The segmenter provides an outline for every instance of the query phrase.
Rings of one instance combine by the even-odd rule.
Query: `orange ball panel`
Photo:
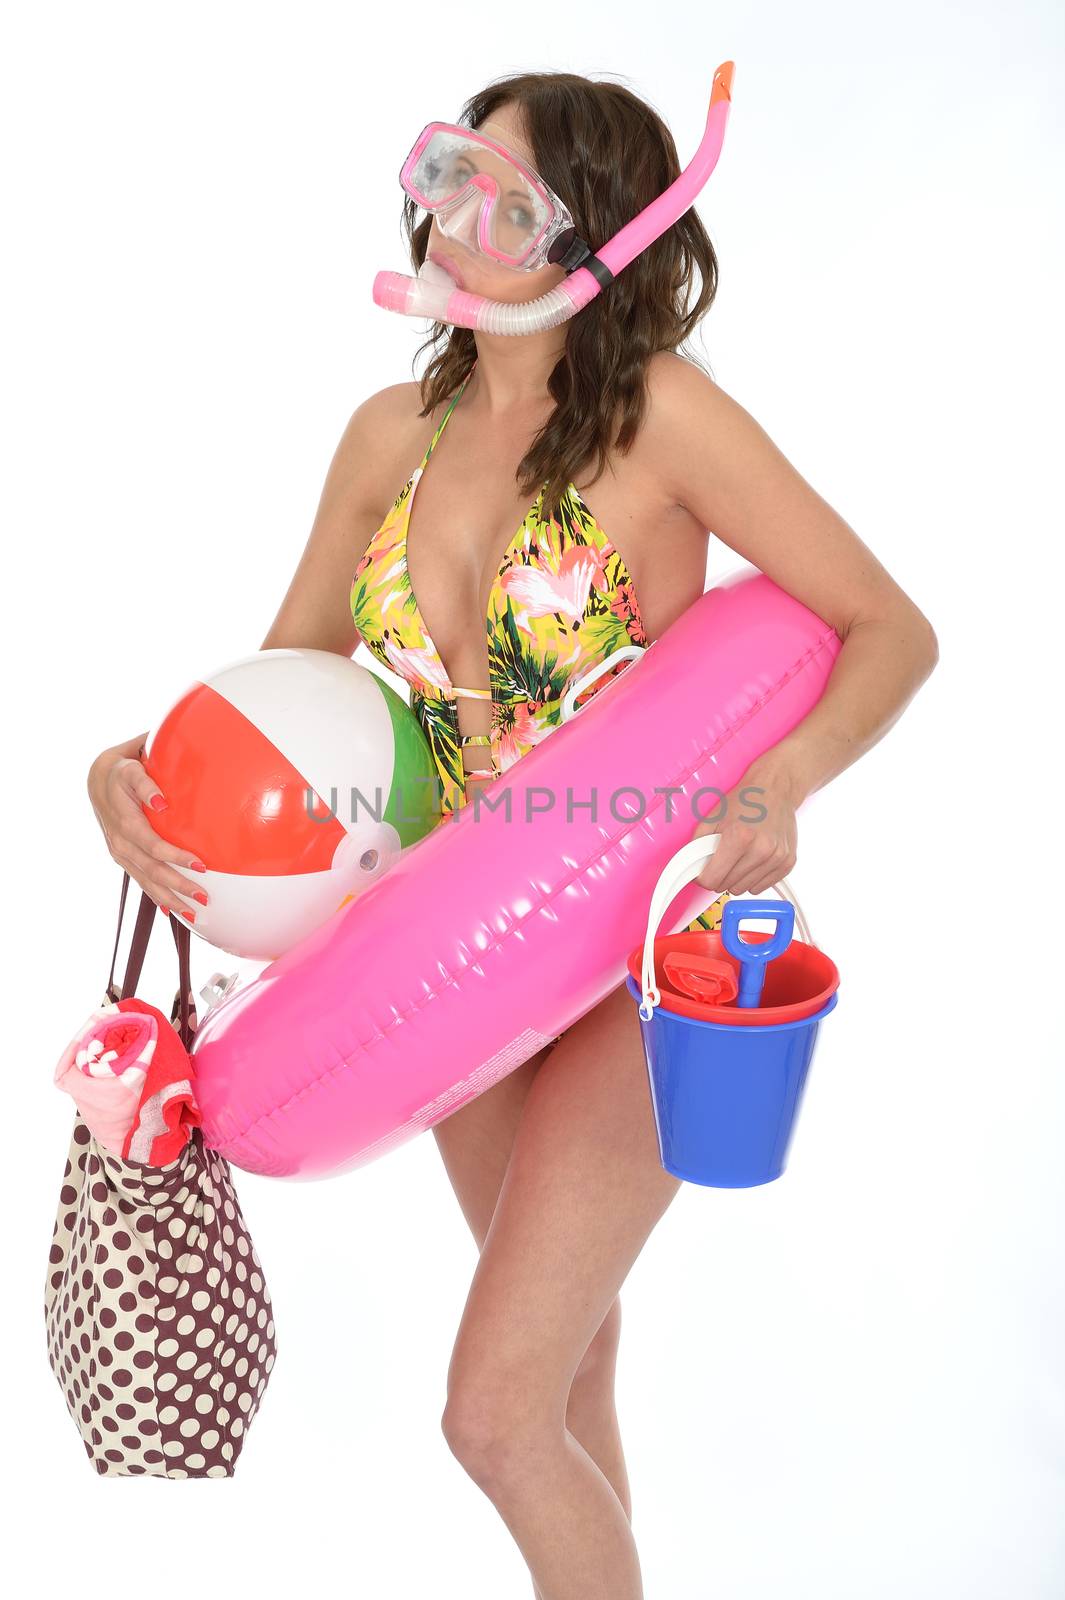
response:
[[[222,696],[204,684],[197,684],[170,709],[146,746],[144,764],[169,804],[161,811],[142,806],[155,831],[165,840],[195,854],[209,870],[247,875],[283,875],[327,870],[346,831],[316,791],[308,802],[306,780],[258,728]]]

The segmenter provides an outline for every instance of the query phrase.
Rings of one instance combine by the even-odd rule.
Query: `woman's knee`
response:
[[[605,1383],[612,1386],[620,1338],[621,1322],[620,1298],[616,1296],[596,1333],[590,1342],[574,1374],[573,1385],[593,1387]]]
[[[511,1387],[506,1391],[459,1387],[451,1392],[441,1418],[441,1429],[450,1450],[473,1479],[484,1486],[514,1478],[514,1474],[535,1469],[539,1459],[556,1447],[563,1434],[564,1420],[557,1407],[542,1397]]]
[[[452,1452],[475,1478],[482,1479],[505,1476],[517,1462],[526,1462],[555,1446],[565,1426],[567,1409],[571,1401],[587,1401],[600,1391],[612,1392],[620,1329],[620,1301],[615,1298],[566,1388],[563,1380],[552,1384],[550,1373],[527,1370],[524,1381],[500,1381],[500,1376],[469,1370],[451,1384],[440,1427]]]

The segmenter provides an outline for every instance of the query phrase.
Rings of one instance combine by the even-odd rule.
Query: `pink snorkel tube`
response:
[[[444,269],[426,258],[416,277],[389,271],[378,272],[373,285],[373,301],[384,309],[495,334],[516,335],[538,332],[562,324],[587,304],[635,258],[691,207],[718,163],[730,105],[734,62],[726,61],[715,71],[705,132],[696,154],[677,180],[597,252],[584,260],[565,281],[536,300],[516,303],[499,302],[459,289]]]

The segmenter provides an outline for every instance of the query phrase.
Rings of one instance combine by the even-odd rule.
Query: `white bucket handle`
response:
[[[720,834],[709,834],[695,837],[686,844],[666,863],[651,897],[643,949],[641,979],[642,997],[638,1012],[645,1021],[651,1020],[653,1008],[661,1002],[661,994],[655,982],[654,961],[654,943],[663,914],[681,889],[698,877],[704,864],[715,851],[720,841]],[[772,888],[795,907],[796,931],[802,943],[814,944],[803,911],[785,879]]]

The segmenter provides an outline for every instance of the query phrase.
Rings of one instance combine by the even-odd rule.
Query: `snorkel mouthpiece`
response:
[[[449,302],[457,288],[454,279],[439,265],[426,258],[416,277],[389,271],[380,271],[374,279],[373,297],[376,304],[390,310],[409,315],[424,315],[440,321],[450,321],[446,314]]]
[[[459,289],[447,271],[426,258],[416,276],[381,270],[374,279],[373,300],[384,309],[481,331],[509,335],[527,334],[559,326],[587,304],[629,263],[659,237],[691,207],[716,166],[721,150],[730,107],[734,62],[723,62],[715,72],[705,132],[695,156],[676,180],[642,212],[625,226],[593,256],[594,268],[579,265],[562,283],[533,302],[500,302]]]

